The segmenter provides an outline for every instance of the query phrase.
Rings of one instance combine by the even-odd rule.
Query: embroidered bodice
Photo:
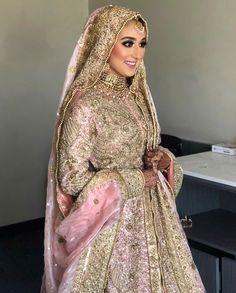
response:
[[[143,168],[143,163],[142,158],[146,147],[147,133],[150,125],[148,110],[142,96],[131,93],[126,78],[117,76],[113,74],[104,72],[93,87],[87,90],[74,99],[67,111],[62,130],[62,135],[59,144],[59,181],[66,191],[73,194],[78,192],[94,174],[94,172],[103,169],[126,169]]]

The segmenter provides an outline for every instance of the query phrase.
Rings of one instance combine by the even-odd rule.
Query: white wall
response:
[[[0,226],[28,220],[44,216],[45,191],[47,171],[47,165],[50,149],[52,132],[58,101],[62,87],[66,67],[75,44],[79,36],[88,13],[88,0],[51,1],[41,0],[32,1],[28,0],[20,0],[16,1],[5,1],[1,3],[0,16],[0,131],[1,138],[0,149],[0,184],[1,188],[0,199]]]
[[[213,143],[220,142],[236,142],[236,40],[235,36],[236,20],[236,1],[228,0],[183,0],[175,1],[157,0],[137,1],[133,0],[121,1],[89,0],[90,12],[97,7],[109,4],[114,4],[126,6],[139,10],[149,22],[150,39],[145,60],[148,73],[149,84],[155,100],[161,126],[163,132],[179,136],[183,138],[203,142]]]

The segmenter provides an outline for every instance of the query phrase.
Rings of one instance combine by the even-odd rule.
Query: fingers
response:
[[[144,161],[146,168],[150,169],[152,168],[156,174],[159,169],[162,173],[163,172],[167,171],[170,165],[171,161],[170,157],[163,151],[159,149],[156,149],[147,151],[146,152],[144,156]]]
[[[163,156],[160,162],[159,163],[159,168],[162,170],[167,170],[169,167],[171,162],[171,158],[165,153],[163,153]]]
[[[158,166],[159,160],[160,162],[164,154],[162,151],[152,150],[154,151],[148,151],[145,153],[144,160],[146,165],[151,168],[154,164]]]
[[[148,158],[151,158],[156,156],[159,157],[157,156],[162,156],[163,155],[163,151],[159,150],[160,149],[156,149],[154,150],[150,150],[145,152],[145,156]]]
[[[150,188],[154,187],[157,183],[157,174],[152,170],[144,170],[143,172],[145,180],[145,186]]]
[[[147,158],[145,162],[148,167],[150,168],[154,168],[154,169],[158,167],[158,169],[160,164],[161,164],[163,156],[163,154],[161,154],[159,155],[151,158]]]

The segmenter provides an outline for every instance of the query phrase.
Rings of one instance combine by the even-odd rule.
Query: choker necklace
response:
[[[126,77],[121,76],[117,76],[116,74],[109,72],[103,71],[100,76],[99,79],[102,83],[106,84],[110,89],[117,91],[121,91],[128,90],[129,88],[129,87]]]

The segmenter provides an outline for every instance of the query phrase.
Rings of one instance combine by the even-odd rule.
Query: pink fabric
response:
[[[73,285],[73,279],[79,259],[80,253],[89,245],[99,232],[108,225],[112,225],[117,219],[121,210],[121,204],[122,198],[120,188],[117,182],[113,181],[107,182],[84,195],[85,200],[79,208],[70,214],[65,219],[61,218],[56,196],[51,196],[56,193],[56,181],[54,180],[53,173],[49,172],[48,178],[46,214],[45,233],[45,238],[44,242],[45,248],[45,273],[41,289],[41,293],[50,292],[50,293],[69,292]],[[49,163],[49,170],[54,164],[54,153],[52,153]],[[59,242],[57,240],[64,240]]]
[[[80,256],[81,252],[86,248],[97,235],[108,223],[111,224],[117,220],[121,209],[121,194],[119,186],[116,182],[113,181],[100,186],[88,193],[87,197],[83,204],[60,223],[56,229],[56,234],[60,237],[62,241],[55,239],[54,244],[54,252],[57,263],[62,267],[67,267],[75,258]]]
[[[172,156],[171,156],[166,152],[170,159],[170,165],[167,172],[167,181],[164,175],[159,171],[157,171],[157,174],[160,182],[163,188],[163,189],[169,198],[171,198],[171,194],[173,199],[174,195],[174,162]]]
[[[163,174],[159,171],[158,170],[158,175],[160,183],[161,183],[162,187],[166,194],[168,198],[174,198],[173,197],[173,196],[171,197],[171,194],[173,191],[169,189],[167,184],[166,183],[166,179]]]
[[[57,289],[58,270],[55,265],[53,254],[52,246],[54,235],[54,224],[56,216],[59,212],[58,205],[56,201],[56,197],[51,196],[55,194],[55,183],[54,176],[53,172],[50,172],[54,165],[55,159],[55,152],[52,151],[49,162],[49,166],[47,192],[47,199],[46,208],[45,223],[44,252],[45,265],[44,272],[43,280],[41,289],[41,293],[49,292],[56,293]]]
[[[65,218],[66,217],[67,217],[73,205],[73,201],[71,196],[70,195],[63,192],[59,189],[57,192],[57,201],[59,205],[59,207],[61,211]]]
[[[173,159],[174,158],[170,157],[171,160],[169,168],[167,173],[168,181],[170,185],[170,186],[174,192],[174,186],[175,188],[174,183],[174,166]]]

